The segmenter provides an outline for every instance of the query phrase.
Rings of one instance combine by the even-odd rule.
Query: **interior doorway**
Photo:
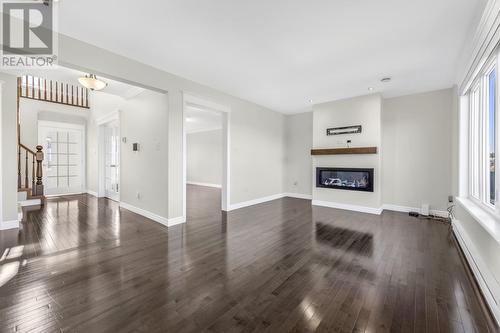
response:
[[[105,197],[117,201],[121,200],[120,199],[120,144],[119,123],[117,119],[104,125],[104,155],[105,183]]]
[[[183,167],[184,181],[184,216],[187,216],[187,204],[197,207],[190,207],[190,213],[203,214],[230,210],[230,204],[229,195],[230,191],[229,146],[229,128],[230,108],[184,93],[184,138],[183,142],[184,152]]]
[[[119,111],[108,114],[103,118],[97,120],[99,149],[98,154],[99,172],[98,170],[99,178],[99,197],[105,197],[115,201],[120,201],[120,171],[121,165],[120,142],[120,120]]]

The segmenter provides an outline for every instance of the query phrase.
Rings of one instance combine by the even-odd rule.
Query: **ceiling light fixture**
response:
[[[390,77],[385,77],[381,79],[382,84],[383,83],[387,83],[391,81],[393,79]]]
[[[95,74],[89,74],[82,77],[78,78],[79,83],[86,88],[91,90],[94,91],[94,90],[98,91],[104,89],[107,85],[107,83],[97,78]]]
[[[42,3],[46,6],[47,6],[51,3],[49,3],[51,0],[42,0]],[[55,3],[59,2],[59,0],[53,0],[51,1]]]
[[[308,103],[313,103],[313,100],[311,99],[307,100],[310,102]]]
[[[375,89],[372,87],[368,87],[369,92],[370,91],[373,91]]]

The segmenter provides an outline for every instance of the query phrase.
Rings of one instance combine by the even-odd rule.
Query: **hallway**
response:
[[[395,331],[408,332],[487,332],[484,315],[481,311],[446,225],[431,221],[414,219],[402,213],[386,212],[379,216],[311,206],[309,201],[287,198],[221,214],[218,189],[190,186],[188,190],[188,224],[168,228],[119,207],[116,202],[87,195],[70,196],[50,199],[42,210],[27,213],[20,234],[16,230],[0,232],[0,285],[0,332],[55,331],[90,332],[197,332],[206,330],[216,332],[330,332],[334,331],[355,332]]]
[[[193,185],[188,184],[186,188],[187,198],[186,196],[187,201],[186,205],[187,211],[187,216],[191,225],[199,223],[207,223],[207,220],[216,220],[220,221],[221,217],[221,189],[212,187]]]

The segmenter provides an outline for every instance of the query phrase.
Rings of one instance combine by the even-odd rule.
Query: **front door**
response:
[[[83,192],[83,173],[84,169],[83,164],[83,155],[84,143],[83,139],[84,127],[81,125],[40,121],[38,125],[38,129],[39,143],[43,146],[44,160],[42,165],[43,169],[44,189],[45,194],[50,195],[58,195]]]

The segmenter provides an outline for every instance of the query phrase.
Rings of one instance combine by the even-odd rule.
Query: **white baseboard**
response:
[[[84,192],[73,192],[57,194],[49,194],[43,195],[48,198],[53,197],[61,197],[65,196],[80,195],[86,193],[86,191],[82,191]]]
[[[209,183],[197,182],[187,181],[186,183],[190,185],[204,186],[207,187],[219,188],[223,187],[219,184],[215,184]]]
[[[151,212],[123,202],[120,202],[119,206],[133,212],[143,216],[150,219],[163,225],[168,226],[168,219],[166,218]]]
[[[341,209],[349,210],[380,215],[384,210],[409,213],[410,212],[415,212],[420,213],[421,209],[417,208],[388,204],[384,204],[379,208],[370,207],[348,204],[338,203],[325,201],[313,200],[312,205],[334,208]],[[441,217],[447,218],[449,215],[447,211],[430,210],[430,214]]]
[[[269,196],[259,198],[251,200],[230,205],[228,211],[239,209],[246,207],[255,205],[274,200],[282,198],[286,195],[282,193],[279,194],[277,194]]]
[[[385,204],[378,208],[374,207],[369,207],[357,205],[332,202],[327,201],[313,200],[312,199],[312,195],[293,193],[282,193],[251,200],[231,205],[229,211],[255,205],[274,200],[286,197],[296,198],[308,200],[312,200],[312,204],[312,205],[360,212],[380,215],[385,210],[409,213],[408,212],[412,211],[420,213],[420,209],[411,207],[401,206],[389,204]],[[448,211],[430,210],[430,214],[433,215],[443,217],[448,217]]]
[[[39,199],[28,199],[26,200],[21,201],[17,202],[19,203],[21,207],[34,206],[41,205],[41,200]]]
[[[19,227],[19,221],[15,220],[11,221],[8,221],[0,222],[0,230],[18,229]]]
[[[98,193],[94,191],[88,190],[87,189],[86,193],[95,197],[98,197]]]
[[[184,216],[178,216],[180,217],[173,218],[169,218],[168,221],[168,225],[169,227],[180,224],[186,223],[186,217]]]
[[[382,206],[383,210],[387,210],[392,211],[409,213],[410,212],[416,212],[420,214],[421,213],[421,209],[419,208],[389,204],[385,204]],[[431,210],[428,212],[432,215],[433,215],[446,218],[449,217],[449,213],[446,211],[435,210]]]
[[[186,218],[183,216],[169,219],[156,214],[151,212],[137,207],[123,202],[120,202],[120,207],[121,207],[128,210],[143,216],[161,224],[168,227],[186,222]]]
[[[284,197],[298,198],[299,199],[312,200],[312,195],[308,194],[292,193],[284,193]]]
[[[22,201],[27,200],[27,192],[25,191],[18,191],[17,194],[17,200],[18,202]]]
[[[386,210],[392,211],[409,213],[410,212],[419,212],[420,210],[421,209],[406,206],[402,206],[390,204],[383,204],[383,209]]]
[[[383,210],[382,207],[378,208],[362,206],[349,204],[330,202],[328,201],[312,200],[312,205],[317,206],[333,208],[353,211],[372,214],[379,215],[381,214]]]
[[[432,215],[445,218],[449,218],[450,216],[448,211],[432,210],[432,208],[429,212],[431,216]]]
[[[474,244],[470,239],[458,220],[452,220],[453,231],[464,254],[468,263],[472,270],[473,274],[490,309],[498,324],[500,325],[500,308],[494,295],[500,296],[500,286],[482,259]]]
[[[278,193],[280,194],[276,194],[247,201],[234,204],[231,204],[228,210],[229,211],[235,210],[263,203],[274,200],[279,199],[286,197],[296,198],[301,199],[310,200],[312,199],[312,195],[301,194],[297,193]]]

